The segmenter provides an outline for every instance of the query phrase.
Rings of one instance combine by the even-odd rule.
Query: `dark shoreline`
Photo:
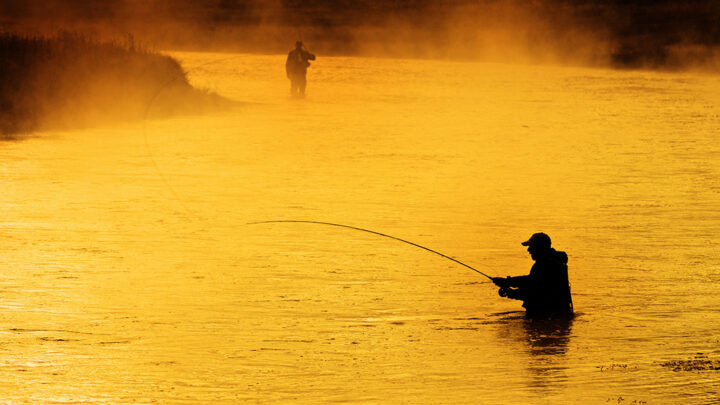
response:
[[[258,0],[233,1],[201,0],[178,0],[171,2],[139,2],[132,8],[123,7],[123,0],[92,2],[77,0],[27,0],[0,7],[0,27],[15,32],[46,33],[59,27],[114,38],[129,32],[164,49],[196,51],[268,53],[287,53],[296,39],[301,39],[315,52],[322,55],[474,60],[505,62],[558,63],[624,69],[647,69],[670,70],[695,69],[717,72],[720,68],[720,2],[707,0],[609,0],[601,2],[589,0],[442,0],[353,1],[341,0],[285,0],[277,2]]]

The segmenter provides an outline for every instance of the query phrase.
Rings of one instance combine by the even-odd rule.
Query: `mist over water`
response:
[[[717,2],[694,0],[689,1],[661,0],[652,2],[615,0],[602,2],[551,0],[532,1],[508,0],[461,0],[443,1],[421,0],[388,1],[282,0],[177,0],[114,0],[90,3],[78,0],[31,0],[22,2],[0,0],[0,31],[53,34],[60,30],[71,30],[113,39],[132,34],[141,41],[164,49],[233,52],[282,53],[298,39],[314,44],[315,52],[326,55],[349,55],[556,64],[632,68],[717,70],[720,65],[720,27],[717,23],[720,7]]]
[[[6,309],[0,323],[4,399],[14,403],[90,402],[94,403],[381,402],[440,403],[713,403],[720,389],[716,370],[708,370],[718,359],[720,261],[715,240],[720,211],[718,124],[720,82],[715,76],[440,61],[320,56],[309,70],[308,99],[291,99],[283,70],[284,56],[176,53],[192,84],[246,104],[236,111],[71,132],[40,133],[37,138],[0,144],[0,177],[4,185],[0,231],[4,272],[0,285],[0,303]],[[548,232],[556,248],[567,251],[577,318],[571,323],[549,325],[524,321],[519,303],[503,300],[482,276],[419,249],[366,234],[314,225],[243,225],[248,222],[274,219],[324,220],[369,228],[420,243],[499,276],[526,274],[532,263],[520,242],[536,231]]]

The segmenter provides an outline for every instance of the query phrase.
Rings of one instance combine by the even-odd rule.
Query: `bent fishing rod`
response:
[[[273,220],[269,221],[248,222],[246,225],[268,224],[275,223],[299,223],[316,224],[332,226],[350,229],[364,232],[384,237],[405,243],[417,247],[435,254],[461,265],[489,279],[492,281],[492,277],[456,259],[434,250],[407,240],[379,232],[367,229],[346,225],[328,222],[304,220]]]

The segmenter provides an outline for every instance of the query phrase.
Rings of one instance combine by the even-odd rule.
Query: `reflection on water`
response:
[[[666,404],[711,403],[720,387],[715,370],[678,371],[662,365],[703,356],[701,365],[714,364],[718,356],[720,258],[714,240],[720,215],[719,79],[701,75],[358,58],[319,58],[308,75],[308,99],[288,99],[283,56],[179,54],[194,83],[246,103],[237,111],[46,135],[24,141],[0,143],[2,275],[0,282],[3,400],[12,403],[273,403],[361,402],[380,403],[604,403],[618,400]],[[520,243],[532,232],[545,231],[567,252],[575,307],[582,315],[567,323],[526,321],[518,303],[500,299],[494,286],[476,273],[414,247],[361,232],[299,224],[243,225],[249,222],[285,219],[317,220],[352,225],[404,238],[487,270],[493,276],[526,274],[532,263]]]
[[[556,319],[526,319],[523,323],[527,337],[531,355],[561,355],[566,352],[568,343],[570,338],[571,328],[574,317],[561,317]]]
[[[504,314],[498,314],[498,344],[504,344],[524,355],[518,356],[517,361],[522,362],[531,377],[529,381],[532,387],[542,389],[546,395],[550,392],[559,392],[563,390],[568,379],[568,365],[565,358],[572,335],[572,326],[575,318],[571,316],[561,317],[553,319],[537,319],[527,318],[521,311]]]
[[[569,378],[567,374],[569,368],[563,357],[567,351],[573,319],[572,317],[555,319],[525,320],[524,325],[530,356],[528,367],[533,376],[532,383],[535,387],[560,389]]]

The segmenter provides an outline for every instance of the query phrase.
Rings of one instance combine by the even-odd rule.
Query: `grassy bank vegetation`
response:
[[[107,123],[198,112],[227,105],[228,101],[218,96],[191,87],[179,63],[170,57],[136,46],[131,38],[114,42],[99,42],[75,33],[63,33],[50,37],[34,37],[0,33],[0,137],[8,138],[44,129],[78,128]]]

